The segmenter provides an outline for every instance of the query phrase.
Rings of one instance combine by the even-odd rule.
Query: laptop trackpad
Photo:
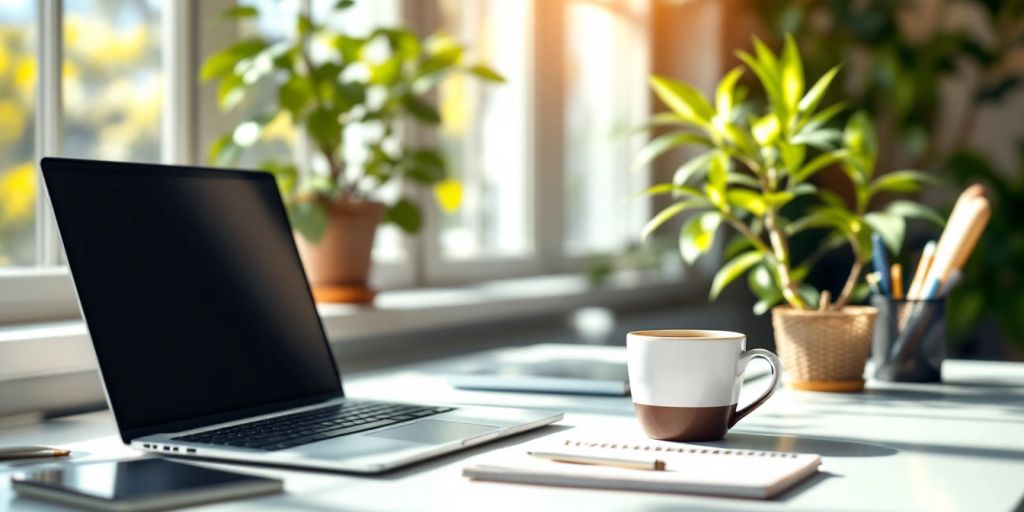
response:
[[[427,444],[441,444],[458,440],[471,438],[501,429],[495,426],[457,422],[433,420],[427,420],[373,433],[367,435]]]

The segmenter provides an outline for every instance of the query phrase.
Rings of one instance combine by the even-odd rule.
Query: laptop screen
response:
[[[43,159],[43,173],[84,315],[92,337],[107,393],[122,434],[140,429],[292,401],[302,398],[341,392],[340,380],[307,284],[280,196],[273,177],[264,173],[57,159]]]

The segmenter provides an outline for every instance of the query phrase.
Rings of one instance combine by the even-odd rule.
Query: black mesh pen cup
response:
[[[910,382],[941,382],[941,366],[946,354],[946,299],[924,300],[894,300],[888,296],[872,295],[871,302],[878,310],[872,347],[872,359],[874,367],[874,378],[883,381]]]

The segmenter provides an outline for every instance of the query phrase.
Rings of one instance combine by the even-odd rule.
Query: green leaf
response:
[[[467,71],[478,77],[491,82],[502,83],[506,82],[505,78],[500,74],[491,68],[482,64],[479,64],[468,67]]]
[[[709,163],[708,178],[708,183],[712,189],[715,189],[723,198],[727,187],[729,172],[730,174],[731,163],[728,155],[722,151],[718,151],[713,156]]]
[[[723,259],[731,259],[741,253],[753,247],[753,243],[745,236],[741,234],[736,234],[726,245],[723,251]]]
[[[742,254],[734,258],[724,265],[716,274],[713,279],[710,292],[710,299],[715,300],[726,286],[749,269],[754,265],[764,260],[764,254],[757,250],[753,250]]]
[[[318,107],[309,114],[306,123],[307,130],[309,134],[317,143],[321,149],[333,150],[341,145],[342,126],[337,113],[320,107]]]
[[[745,174],[740,172],[730,172],[727,178],[727,182],[730,184],[736,184],[746,186],[755,189],[760,189],[760,183],[757,178],[749,174]]]
[[[765,200],[760,193],[744,189],[731,189],[726,194],[727,200],[732,206],[746,210],[757,216],[762,216],[766,211],[767,205]]]
[[[359,60],[359,56],[363,47],[367,42],[365,39],[348,36],[348,35],[341,34],[331,38],[331,44],[338,52],[341,56],[343,63],[348,64]]]
[[[779,108],[775,109],[777,114],[785,114],[781,91],[773,70],[769,70],[751,55],[745,52],[737,52],[737,57],[747,65],[754,72],[765,91],[770,103]]]
[[[422,216],[418,207],[410,200],[402,198],[387,210],[384,221],[394,223],[404,231],[408,233],[416,233],[422,228]]]
[[[941,227],[945,224],[945,218],[933,209],[922,204],[906,200],[897,200],[889,204],[886,208],[886,212],[906,218],[915,218],[930,221]]]
[[[401,63],[400,59],[396,57],[392,57],[379,63],[368,65],[370,73],[369,82],[376,85],[392,86],[396,84],[401,76]]]
[[[841,68],[841,65],[836,65],[819,78],[818,80],[800,101],[798,107],[800,112],[808,114],[813,112],[824,96],[828,88]]]
[[[686,209],[692,207],[693,203],[689,201],[680,201],[670,205],[662,210],[646,223],[643,228],[641,234],[642,239],[645,240],[659,227],[669,220],[682,212]]]
[[[754,138],[759,145],[764,146],[768,146],[773,144],[777,140],[781,133],[781,128],[777,114],[773,113],[769,113],[756,121],[751,128]]]
[[[696,199],[704,199],[703,194],[697,189],[691,186],[679,185],[672,183],[663,183],[654,185],[643,191],[632,195],[636,197],[643,196],[654,196],[668,194],[672,194],[674,197],[685,196]]]
[[[301,118],[303,111],[314,95],[313,87],[305,76],[297,75],[292,75],[287,81],[278,88],[278,100],[281,107],[291,113],[293,122],[298,122]]]
[[[440,114],[434,107],[410,94],[402,96],[402,104],[411,115],[419,120],[433,124],[437,124],[441,122]]]
[[[213,165],[221,167],[229,167],[234,165],[241,153],[241,148],[234,143],[232,133],[230,132],[219,137],[211,144],[208,155],[208,161]]]
[[[822,169],[839,162],[843,161],[849,154],[847,150],[843,149],[840,149],[820,154],[802,167],[793,176],[794,180],[798,183],[805,181]]]
[[[811,195],[815,194],[819,191],[816,186],[810,183],[800,183],[792,188],[792,193],[796,196],[807,195]]]
[[[717,88],[715,97],[716,103],[716,109],[719,115],[730,112],[736,103],[735,98],[735,86],[737,82],[741,77],[744,71],[742,67],[737,67],[733,69],[722,78]]]
[[[873,123],[869,115],[863,111],[859,111],[851,117],[846,126],[843,136],[844,147],[848,149],[851,157],[857,164],[856,171],[860,173],[864,182],[868,181],[873,173],[878,151],[877,140]]]
[[[259,12],[257,8],[252,6],[236,6],[223,11],[219,16],[221,20],[236,19],[250,18],[259,16]]]
[[[769,299],[777,296],[776,300],[781,300],[782,296],[774,275],[768,263],[763,263],[755,266],[747,275],[748,286],[754,295],[760,299]]]
[[[805,130],[792,137],[790,140],[791,144],[805,145],[811,146],[823,151],[828,151],[834,149],[838,141],[842,139],[843,135],[840,131],[832,129],[819,129],[814,131]]]
[[[903,242],[905,234],[905,219],[901,216],[895,214],[884,212],[871,212],[863,216],[864,221],[872,230],[880,235],[883,241],[892,253],[898,254]]]
[[[625,134],[642,133],[649,131],[653,128],[660,126],[681,125],[687,124],[687,122],[677,114],[671,111],[667,111],[652,115],[647,122],[642,125],[624,131]]]
[[[902,170],[885,174],[872,181],[869,186],[869,196],[873,196],[880,192],[894,192],[913,193],[919,191],[922,185],[926,183],[935,184],[940,181],[932,175],[920,171],[910,170]]]
[[[801,131],[814,131],[823,126],[839,113],[843,111],[846,107],[845,103],[839,102],[823,109],[806,120],[801,129]]]
[[[650,141],[638,154],[633,164],[633,171],[640,170],[651,161],[671,149],[692,144],[711,146],[711,141],[702,136],[690,133],[674,132],[661,135]]]
[[[223,78],[218,86],[218,90],[217,97],[219,106],[223,110],[229,110],[235,107],[244,97],[247,88],[241,77],[232,74]]]
[[[752,310],[754,314],[759,316],[768,312],[773,307],[783,300],[781,292],[769,298],[758,300],[753,307]]]
[[[293,228],[297,231],[307,240],[313,243],[319,242],[322,238],[326,230],[328,219],[326,210],[318,201],[310,200],[298,201],[290,205],[288,209],[289,218]]]
[[[677,185],[683,185],[706,169],[710,161],[714,156],[717,151],[708,151],[691,159],[679,167],[675,172],[673,176],[673,182]]]
[[[795,113],[804,94],[804,79],[803,68],[798,48],[791,34],[786,34],[784,47],[781,60],[781,90],[788,112]]]
[[[799,169],[802,165],[806,156],[806,150],[805,146],[787,143],[780,141],[779,146],[781,159],[788,173]]]
[[[296,31],[300,36],[304,36],[314,31],[316,27],[312,20],[308,15],[304,14],[299,14],[296,24]]]
[[[210,56],[204,63],[200,70],[200,78],[205,81],[217,78],[222,78],[232,73],[240,61],[250,58],[258,54],[268,47],[268,43],[261,38],[255,37],[242,40]]]
[[[689,85],[660,76],[654,75],[650,80],[656,94],[669,108],[688,121],[705,127],[710,123],[710,119],[714,115],[714,111],[707,99],[697,90]]]
[[[679,247],[682,258],[687,264],[692,265],[698,258],[712,247],[717,229],[723,218],[719,212],[709,211],[701,213],[692,217],[685,223],[680,232]]]
[[[438,151],[428,149],[418,149],[403,155],[402,162],[406,175],[411,179],[421,184],[432,184],[440,182],[447,178],[447,169],[443,158]]]
[[[355,0],[339,0],[334,6],[334,10],[340,10],[347,9],[355,5]]]
[[[294,165],[287,163],[282,163],[271,160],[267,160],[259,163],[258,168],[274,175],[280,193],[286,200],[295,189],[298,177],[298,173],[297,169]]]
[[[778,210],[793,200],[797,195],[790,191],[780,191],[778,192],[769,193],[765,195],[763,200],[770,206]]]

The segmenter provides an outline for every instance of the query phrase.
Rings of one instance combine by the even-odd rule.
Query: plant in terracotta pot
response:
[[[672,183],[657,184],[645,192],[650,195],[669,195],[674,202],[654,216],[642,230],[645,237],[674,216],[689,215],[680,228],[679,250],[689,265],[712,248],[719,229],[727,225],[737,233],[724,250],[726,260],[712,280],[710,295],[714,300],[726,286],[744,274],[758,301],[753,308],[757,315],[772,310],[777,348],[792,387],[815,390],[855,391],[863,387],[862,375],[870,345],[876,313],[875,308],[851,305],[864,266],[870,261],[872,233],[878,233],[893,252],[901,245],[908,216],[943,221],[932,209],[908,200],[891,201],[884,209],[872,209],[879,194],[917,191],[930,176],[908,169],[875,176],[877,145],[870,118],[862,112],[852,116],[842,131],[827,125],[843,108],[841,104],[820,108],[821,99],[840,69],[837,65],[806,88],[800,53],[790,37],[779,55],[755,39],[755,54],[737,53],[744,65],[730,71],[719,83],[713,102],[689,85],[658,76],[651,77],[652,89],[671,110],[655,115],[651,124],[676,128],[653,139],[637,157],[638,167],[670,150],[685,146],[701,150],[676,170]],[[852,251],[854,260],[842,289],[833,296],[806,283],[805,278],[822,253],[845,246]],[[852,184],[853,198],[849,201],[833,191],[818,188],[811,180],[817,172],[840,168]],[[789,248],[791,237],[818,235],[822,249],[803,261],[794,261]],[[761,106],[749,104],[737,82],[747,70],[756,75],[767,102]]]
[[[200,72],[202,80],[218,80],[218,103],[223,110],[232,110],[256,87],[272,87],[277,100],[215,141],[208,156],[215,165],[233,165],[244,151],[253,147],[268,127],[286,122],[305,135],[314,154],[314,168],[301,173],[295,161],[265,160],[258,167],[276,175],[316,299],[329,302],[371,302],[374,294],[367,286],[375,231],[381,221],[393,223],[409,234],[417,232],[423,223],[418,202],[406,195],[386,202],[379,194],[382,187],[397,182],[433,187],[441,208],[456,209],[462,195],[459,183],[449,178],[444,159],[435,147],[410,145],[401,138],[405,120],[436,126],[442,119],[427,96],[451,73],[464,72],[495,83],[504,79],[486,65],[463,63],[465,49],[449,36],[435,35],[423,39],[403,28],[378,28],[363,38],[347,35],[300,13],[293,38],[272,39],[259,36],[248,37],[208,57]],[[243,6],[224,11],[227,20],[259,16],[256,7]],[[332,16],[344,16],[353,1],[343,0],[336,4]]]

